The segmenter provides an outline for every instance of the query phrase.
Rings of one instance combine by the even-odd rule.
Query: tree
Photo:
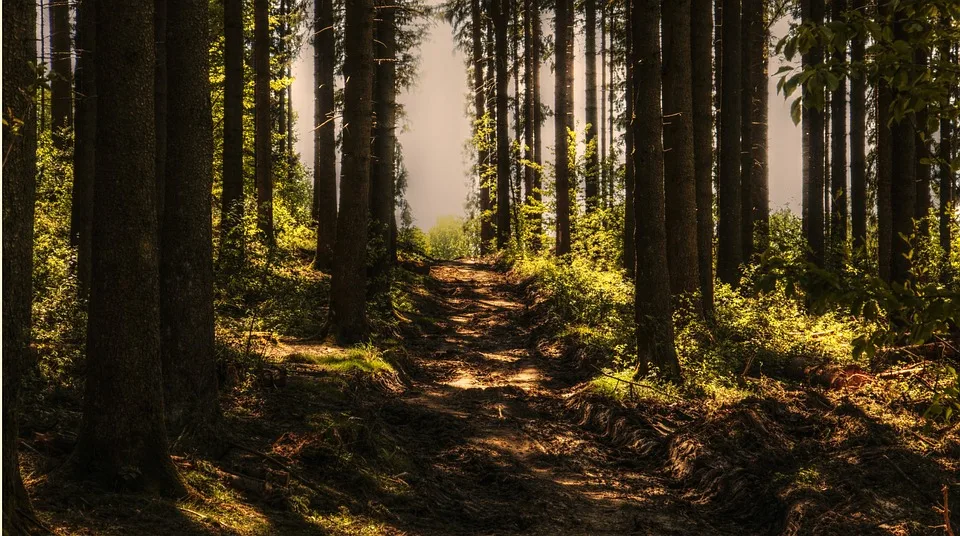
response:
[[[532,8],[526,11],[526,15],[530,20],[532,39],[530,52],[532,72],[533,140],[533,161],[537,166],[533,173],[533,200],[538,204],[542,202],[542,167],[543,163],[542,150],[542,132],[543,118],[541,97],[540,72],[542,57],[540,9],[540,0],[529,0]],[[538,211],[531,216],[534,236],[536,237],[533,246],[535,250],[540,250],[540,237],[543,231],[542,211]]]
[[[953,159],[954,125],[950,118],[942,115],[940,119],[939,170],[939,191],[940,197],[939,210],[939,232],[944,266],[949,266],[950,252],[952,245],[951,236],[952,232],[951,228],[955,212],[955,193],[954,174],[951,164]],[[957,61],[950,49],[950,42],[947,38],[940,43],[939,51],[940,61],[946,64]],[[942,109],[950,106],[950,95],[948,91],[941,102]],[[950,18],[944,14],[941,24],[944,28],[949,27]]]
[[[630,16],[632,27],[631,39],[635,53],[635,65],[631,99],[635,102],[634,118],[630,126],[633,130],[636,147],[634,155],[636,179],[634,197],[636,216],[636,230],[635,239],[637,255],[635,286],[635,308],[639,366],[638,373],[645,374],[654,366],[667,378],[680,379],[680,369],[674,345],[670,284],[668,269],[664,199],[664,178],[661,109],[661,73],[659,28],[660,24],[660,0],[634,0]]]
[[[909,112],[899,118],[895,116],[891,128],[892,139],[897,140],[897,147],[892,156],[891,208],[892,226],[891,265],[890,277],[892,282],[903,284],[909,279],[911,266],[909,237],[913,235],[918,176],[917,153],[917,113]],[[893,32],[894,39],[905,41],[910,40],[906,25],[914,23],[901,5],[894,13]],[[903,62],[896,67],[903,75],[912,76],[919,74],[915,66]],[[894,99],[900,98],[901,88],[894,88]]]
[[[892,210],[893,156],[893,133],[890,126],[892,117],[891,110],[894,95],[891,85],[881,76],[877,75],[875,79],[877,87],[876,111],[877,145],[877,211],[878,233],[878,262],[879,274],[883,280],[890,282],[892,273],[892,248],[894,239]],[[881,25],[886,26],[888,19],[892,16],[890,3],[878,3],[877,18]]]
[[[345,59],[343,67],[345,81],[343,120],[348,127],[343,131],[341,177],[340,184],[341,190],[331,288],[329,317],[326,329],[341,344],[355,343],[365,339],[368,333],[366,314],[366,272],[372,120],[372,102],[374,67],[373,38],[374,4],[372,0],[345,0]]]
[[[743,36],[743,84],[742,137],[743,143],[741,165],[741,209],[743,254],[745,260],[751,258],[756,250],[763,251],[767,248],[769,217],[767,152],[768,82],[769,3],[765,0],[744,0],[742,28]]]
[[[825,236],[824,219],[825,143],[824,132],[825,124],[823,104],[824,100],[824,87],[819,84],[805,84],[803,88],[802,103],[804,150],[803,158],[804,166],[803,170],[806,187],[804,195],[804,234],[809,248],[811,261],[822,267],[825,259]],[[824,16],[824,0],[802,0],[802,23],[817,27],[823,24]],[[804,54],[802,60],[805,69],[814,68],[823,63],[823,48],[819,45],[814,45]]]
[[[845,77],[841,77],[837,86],[832,92],[830,101],[831,105],[831,164],[829,198],[831,202],[830,251],[831,264],[835,267],[839,266],[846,257],[845,253],[847,236],[848,205],[847,182],[847,83]],[[847,7],[846,0],[831,0],[831,15],[833,21],[841,21]],[[835,45],[831,60],[840,64],[847,62],[846,42],[840,46]]]
[[[477,130],[475,134],[479,137],[485,137],[485,129],[484,122],[487,117],[484,72],[483,16],[481,8],[481,0],[471,0],[471,25],[472,45],[471,49],[474,83],[475,126]],[[484,139],[478,146],[477,167],[478,182],[480,190],[480,199],[481,237],[480,246],[481,254],[487,254],[490,242],[493,238],[493,229],[487,213],[490,208],[490,194],[486,171],[489,165],[489,152]]]
[[[631,37],[633,33],[633,26],[632,17],[634,0],[625,0],[626,22],[626,34],[624,54],[625,58],[625,88],[624,97],[626,101],[625,108],[626,126],[624,134],[624,145],[625,155],[624,178],[625,199],[624,208],[623,265],[628,278],[633,278],[635,274],[637,259],[635,244],[636,221],[635,198],[635,157],[634,130],[631,126],[635,120],[635,96],[632,89],[634,85],[634,66],[635,62],[633,41]]]
[[[60,149],[66,149],[66,138],[63,134],[63,130],[73,128],[73,114],[72,110],[73,102],[71,33],[70,16],[70,3],[65,0],[52,0],[49,4],[51,55],[51,80],[50,84],[51,104],[51,130],[55,146]]]
[[[96,34],[95,6],[93,0],[81,0],[77,6],[76,39],[77,61],[75,79],[77,89],[75,98],[74,175],[71,209],[71,245],[77,248],[77,278],[80,296],[86,298],[90,286],[91,252],[91,238],[93,214],[93,181],[95,161],[96,99],[95,58],[94,53]]]
[[[854,252],[864,249],[867,243],[867,204],[866,137],[867,120],[866,109],[866,77],[862,75],[851,77],[850,84],[850,186],[852,235]],[[862,63],[865,59],[865,37],[861,32],[852,38],[850,60],[854,63]],[[866,0],[853,0],[851,4],[852,10],[862,14],[866,8]]]
[[[167,97],[167,143],[164,215],[161,226],[160,279],[161,349],[164,390],[164,406],[168,429],[178,435],[184,428],[200,435],[208,431],[219,416],[214,331],[211,201],[213,149],[211,105],[209,95],[209,3],[205,0],[168,0],[168,30],[165,38],[168,64]]]
[[[534,162],[535,128],[534,124],[539,104],[535,101],[534,94],[535,77],[534,72],[534,63],[539,62],[533,42],[533,18],[538,15],[531,13],[534,9],[534,0],[524,0],[523,34],[524,62],[524,101],[523,114],[524,136],[524,158],[527,162],[523,169],[524,193],[524,203],[529,206],[533,204],[535,194],[534,185],[536,171],[532,163]],[[536,225],[532,214],[528,215],[529,223]]]
[[[924,239],[929,238],[930,230],[928,217],[932,204],[930,188],[932,170],[929,162],[933,155],[931,149],[930,137],[927,131],[927,125],[929,113],[928,103],[923,101],[916,113],[916,197],[914,211],[917,222],[916,229],[917,236]],[[920,72],[928,70],[929,64],[929,54],[924,43],[917,43],[914,55],[916,65],[920,68]]]
[[[273,216],[272,147],[271,89],[269,14],[269,0],[254,0],[254,52],[255,74],[255,119],[256,186],[258,217],[258,228],[264,240],[271,246],[274,242]]]
[[[160,338],[158,233],[156,211],[154,92],[155,47],[153,25],[154,8],[152,0],[133,2],[97,2],[97,69],[98,91],[97,136],[97,163],[94,184],[93,265],[88,318],[86,380],[83,418],[73,459],[73,469],[79,476],[96,480],[104,485],[181,496],[186,490],[169,455],[164,419],[160,351]]]
[[[158,225],[162,226],[165,196],[166,160],[167,112],[167,73],[166,50],[167,10],[167,0],[154,0],[154,36],[155,40],[154,81],[154,102],[155,148],[154,152],[156,192],[155,203],[158,221]]]
[[[397,83],[396,66],[397,45],[396,32],[396,8],[392,5],[394,0],[382,0],[378,8],[378,18],[376,24],[376,67],[374,77],[374,110],[376,121],[374,135],[370,193],[371,204],[373,256],[371,267],[370,297],[390,303],[390,271],[395,260],[390,255],[391,223],[395,218],[394,195],[395,186],[396,140],[395,132]]]
[[[333,4],[333,0],[316,0],[314,10],[314,66],[315,70],[314,91],[315,102],[314,131],[314,217],[317,222],[317,250],[314,264],[317,269],[328,270],[332,264],[332,256],[336,241],[337,219],[336,150],[336,132],[334,90],[335,63],[336,59]]]
[[[697,250],[697,214],[693,116],[691,34],[691,0],[664,0],[663,5],[663,71],[663,116],[664,171],[669,180],[665,181],[666,224],[672,231],[666,235],[671,292],[675,295],[697,292],[700,283]]]
[[[572,91],[573,74],[573,56],[572,29],[574,14],[572,7],[572,0],[557,0],[555,19],[555,48],[556,52],[555,69],[556,84],[555,97],[555,155],[556,159],[555,170],[556,196],[556,255],[563,255],[571,251],[570,233],[570,167],[568,141],[568,131],[573,128]]]
[[[692,100],[697,231],[697,251],[700,293],[703,309],[708,312],[713,310],[713,179],[712,94],[713,74],[711,62],[713,22],[710,6],[712,0],[691,0],[691,36]]]
[[[496,103],[497,181],[497,248],[502,249],[507,246],[510,236],[510,185],[511,163],[509,131],[508,86],[509,78],[507,64],[508,58],[507,29],[509,20],[510,0],[494,0],[496,5],[493,11],[494,38],[496,71]]]
[[[223,135],[221,221],[220,231],[221,239],[221,257],[228,265],[235,264],[242,258],[244,245],[242,224],[244,211],[243,141],[243,91],[244,81],[243,0],[224,0],[224,64],[225,70]]]
[[[597,113],[597,74],[596,29],[597,25],[596,14],[596,0],[584,0],[585,18],[585,49],[586,59],[585,84],[586,142],[588,149],[586,154],[585,171],[585,196],[587,211],[591,211],[596,208],[599,202],[599,160],[598,153],[600,149],[597,143],[597,131],[600,127]],[[592,151],[588,148],[593,144]]]
[[[719,215],[717,265],[717,274],[721,281],[733,285],[739,282],[739,268],[743,260],[741,221],[741,120],[742,116],[741,83],[742,55],[740,13],[740,0],[721,0],[723,5],[722,44],[722,90],[719,168],[718,195]]]
[[[3,215],[2,220],[2,321],[3,443],[2,528],[3,534],[28,534],[27,519],[32,516],[31,504],[23,484],[18,460],[19,396],[23,374],[28,368],[28,349],[31,323],[33,238],[37,167],[36,162],[37,126],[33,94],[36,81],[36,5],[32,1],[18,0],[4,4],[2,21],[3,149],[2,190]]]

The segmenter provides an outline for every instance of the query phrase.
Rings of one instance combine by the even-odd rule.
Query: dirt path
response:
[[[387,421],[407,429],[411,449],[430,467],[424,482],[416,486],[423,495],[425,511],[397,512],[412,531],[429,534],[711,534],[719,531],[677,513],[690,507],[671,498],[665,479],[635,460],[628,460],[570,421],[562,403],[569,394],[552,376],[553,364],[529,349],[529,336],[524,325],[524,307],[502,273],[475,262],[443,263],[433,267],[431,297],[436,332],[422,334],[410,342],[417,369],[414,389],[391,407],[384,408]]]

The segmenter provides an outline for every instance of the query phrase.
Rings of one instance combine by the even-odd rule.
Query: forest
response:
[[[960,0],[17,0],[2,5],[2,534],[203,535],[329,534],[334,535],[623,534],[960,535],[960,140]],[[429,29],[448,28],[463,58],[464,113],[473,133],[464,143],[470,182],[463,215],[440,218],[432,230],[417,227],[406,186],[429,178],[409,173],[398,131],[412,127],[400,98],[430,66],[419,57]],[[795,211],[771,207],[770,149],[784,144],[768,128],[776,112],[800,127],[801,197]],[[312,54],[312,117],[299,117],[294,106],[294,63]],[[297,148],[299,125],[309,125],[314,161],[305,162]]]

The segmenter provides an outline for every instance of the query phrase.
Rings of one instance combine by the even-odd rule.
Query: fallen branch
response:
[[[881,379],[901,376],[911,374],[925,370],[926,361],[918,366],[913,366],[909,368],[886,372],[877,374],[876,377]]]
[[[602,375],[629,385],[650,390],[669,398],[678,401],[682,401],[683,399],[652,386],[639,383],[614,376],[605,372],[598,367],[592,365],[593,368]]]
[[[945,483],[942,488],[943,500],[943,505],[941,510],[944,520],[944,526],[947,536],[955,536],[952,526],[951,517],[949,506],[949,488]]]

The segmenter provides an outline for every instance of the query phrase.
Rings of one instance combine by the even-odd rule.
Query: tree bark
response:
[[[239,264],[243,256],[244,245],[243,226],[244,202],[243,149],[243,89],[244,85],[243,0],[224,0],[224,56],[225,70],[224,93],[224,129],[223,136],[221,220],[220,231],[221,263],[232,268]]]
[[[762,23],[764,5],[761,0],[742,0],[741,35],[741,111],[740,192],[740,228],[743,260],[749,263],[754,251],[754,226],[753,193],[755,186],[753,181],[754,109],[754,81],[758,74],[759,64],[758,57],[761,51],[757,29]]]
[[[496,233],[498,250],[506,248],[510,238],[510,198],[511,158],[509,130],[508,85],[509,81],[507,32],[509,20],[509,0],[494,0],[496,4],[493,13],[496,74],[496,136],[497,158],[497,225]]]
[[[390,225],[394,217],[395,166],[396,139],[395,135],[396,113],[396,11],[393,0],[381,0],[376,23],[376,65],[374,77],[374,109],[376,124],[374,129],[373,158],[371,165],[371,184],[370,188],[372,245],[373,257],[371,265],[369,296],[384,305],[385,310],[390,310],[391,269],[395,260],[390,255]]]
[[[556,33],[555,40],[556,59],[555,124],[555,141],[556,163],[555,167],[556,183],[556,255],[563,255],[571,252],[570,223],[570,167],[568,141],[568,129],[571,128],[573,110],[569,108],[570,99],[568,93],[572,91],[572,75],[566,71],[572,70],[572,45],[571,40],[573,13],[572,0],[557,0],[555,20]]]
[[[158,229],[162,224],[164,211],[165,195],[166,162],[167,128],[167,63],[166,58],[167,0],[154,0],[154,31],[155,47],[154,94],[155,146],[154,154],[156,191],[155,202],[158,221]]]
[[[922,107],[916,114],[916,176],[916,187],[917,191],[915,204],[916,236],[923,240],[930,238],[929,214],[932,204],[930,186],[932,168],[928,162],[932,157],[930,136],[926,131],[927,120],[929,115],[928,106],[924,103]],[[928,69],[929,55],[923,44],[919,46],[914,55],[917,66],[924,71]]]
[[[666,224],[672,231],[666,235],[671,292],[675,295],[695,293],[699,287],[699,269],[697,253],[697,227],[696,186],[693,119],[691,31],[691,0],[663,0],[662,5],[663,93],[662,97],[663,117],[664,171],[668,179],[665,183]]]
[[[86,388],[83,417],[72,465],[78,477],[93,479],[106,486],[180,496],[186,490],[170,458],[164,422],[160,348],[158,229],[156,211],[154,83],[155,55],[153,1],[123,2],[101,0],[97,5],[98,37],[97,65],[98,95],[97,132],[97,164],[94,189],[93,265],[87,339]]]
[[[73,98],[71,34],[70,13],[70,3],[65,0],[54,0],[49,3],[51,54],[51,80],[50,84],[51,104],[51,127],[52,137],[55,147],[62,150],[66,149],[66,144],[68,137],[64,135],[64,129],[69,129],[73,127],[73,118],[72,114]]]
[[[708,313],[713,310],[713,235],[714,231],[713,212],[713,132],[712,96],[713,74],[711,62],[713,22],[710,6],[712,0],[691,0],[691,39],[692,97],[695,185],[697,228],[697,252],[700,290],[702,307]]]
[[[866,158],[866,79],[861,75],[851,79],[850,84],[850,186],[853,250],[858,252],[866,248],[867,240],[867,191]],[[860,65],[865,59],[865,37],[857,34],[851,42],[851,63]],[[851,8],[865,15],[866,0],[852,0]]]
[[[804,199],[804,214],[806,222],[804,233],[809,249],[809,260],[819,266],[823,267],[825,258],[824,212],[825,148],[824,130],[825,126],[824,111],[813,106],[812,102],[815,92],[822,93],[824,88],[814,88],[809,84],[805,84],[803,92],[803,133],[805,145],[804,158],[805,183],[807,187]],[[824,0],[803,0],[803,22],[822,26],[824,18]],[[823,63],[823,50],[819,47],[813,47],[803,58],[804,68],[810,68]]]
[[[542,167],[543,163],[542,150],[542,126],[544,121],[541,102],[540,71],[542,50],[541,45],[541,39],[540,0],[530,0],[531,10],[527,12],[527,16],[531,18],[532,42],[531,53],[533,57],[532,65],[533,93],[533,161],[538,165],[533,174],[533,199],[541,208],[532,215],[534,240],[533,249],[538,252],[542,246],[541,239],[543,232],[542,199]]]
[[[909,238],[913,235],[916,212],[917,188],[917,149],[918,131],[916,124],[918,115],[910,112],[898,121],[894,121],[891,128],[892,139],[899,141],[892,157],[891,209],[892,223],[891,268],[891,282],[901,284],[906,283],[910,277],[911,261],[908,255],[912,248]],[[905,20],[906,13],[898,12],[894,14],[893,34],[895,39],[907,40],[906,24],[911,21]]]
[[[36,83],[36,5],[32,1],[18,0],[4,3],[2,22],[3,149],[2,190],[2,290],[3,294],[2,307],[2,387],[3,439],[2,530],[4,534],[28,534],[28,517],[32,516],[31,504],[23,484],[18,460],[19,400],[22,375],[30,366],[28,349],[31,325],[33,242],[37,165],[37,125],[33,91]]]
[[[487,114],[486,105],[486,95],[484,71],[483,13],[481,9],[481,0],[471,0],[472,42],[472,58],[474,74],[474,85],[475,127],[478,134],[485,136],[483,122]],[[493,236],[493,228],[487,213],[490,209],[490,194],[487,173],[490,155],[485,142],[478,148],[477,165],[477,173],[480,192],[480,202],[481,236],[480,249],[481,255],[489,254],[489,246]]]
[[[631,127],[634,131],[636,149],[634,154],[636,179],[634,198],[636,214],[636,228],[635,239],[637,255],[635,286],[635,308],[639,366],[638,373],[644,375],[655,367],[666,378],[679,380],[680,369],[674,345],[672,313],[667,253],[662,132],[660,42],[660,0],[635,0],[630,16],[632,24],[631,40],[634,46],[636,60],[634,71],[633,96],[635,100],[635,113]]]
[[[314,37],[314,64],[315,70],[314,93],[315,102],[314,157],[314,218],[317,222],[317,248],[314,267],[321,270],[329,270],[333,262],[332,258],[336,240],[337,226],[336,139],[334,84],[336,55],[335,46],[335,23],[332,0],[315,0]]]
[[[209,3],[205,0],[169,0],[169,25],[166,39],[168,68],[168,120],[165,212],[161,228],[160,278],[162,366],[164,383],[164,406],[168,431],[179,436],[184,429],[200,439],[209,434],[219,417],[217,376],[214,343],[213,275],[211,213],[212,164],[213,160],[212,113],[209,95]]]
[[[347,344],[359,342],[368,336],[368,326],[366,316],[366,251],[368,235],[368,217],[372,123],[372,99],[374,68],[373,41],[374,6],[372,0],[346,0],[345,5],[345,60],[343,68],[345,81],[343,121],[351,127],[344,129],[342,148],[341,190],[333,271],[331,286],[330,315],[328,328],[338,343]]]
[[[538,61],[533,41],[533,20],[534,0],[524,0],[523,24],[524,50],[524,105],[523,109],[524,139],[524,158],[527,162],[523,169],[524,195],[524,203],[529,207],[533,205],[534,197],[534,186],[536,171],[532,164],[535,160],[535,125],[537,104],[534,97],[534,63]],[[537,228],[534,215],[528,213],[527,224],[533,226],[532,231],[536,232]]]
[[[71,209],[71,245],[77,248],[77,266],[76,270],[79,294],[83,299],[87,298],[90,284],[91,254],[91,238],[93,214],[93,181],[95,169],[96,103],[95,55],[96,25],[94,0],[80,0],[77,7],[77,34],[76,38],[77,60],[75,79],[77,85],[74,148],[74,182]]]
[[[597,128],[599,129],[599,173],[601,206],[606,208],[610,206],[610,201],[612,197],[612,190],[608,186],[608,182],[607,119],[607,93],[609,89],[607,78],[607,69],[608,65],[607,56],[608,51],[607,34],[607,12],[608,8],[606,2],[600,2],[600,26],[601,34],[600,57],[600,89],[599,93],[600,111]]]
[[[599,203],[599,162],[597,140],[597,132],[599,125],[597,107],[597,91],[596,10],[596,0],[584,0],[585,18],[585,97],[586,143],[587,149],[585,161],[585,192],[586,209],[588,213],[596,209]],[[593,143],[593,150],[589,148]]]
[[[769,57],[770,22],[767,15],[768,5],[767,0],[761,0],[762,12],[759,25],[754,27],[755,32],[754,39],[757,44],[754,60],[757,66],[753,77],[752,94],[752,143],[751,202],[754,230],[753,234],[754,240],[750,242],[756,252],[762,253],[766,251],[769,245],[769,218],[770,214],[769,201],[768,133],[769,95],[768,87],[769,77],[768,63]]]
[[[939,189],[940,199],[939,228],[940,244],[942,251],[942,261],[944,268],[949,266],[951,248],[953,247],[952,236],[952,226],[955,216],[956,205],[955,194],[954,173],[951,167],[954,139],[954,125],[949,117],[941,116],[940,122],[939,169]],[[956,58],[951,53],[949,41],[944,40],[940,48],[941,61],[945,63],[956,62]],[[945,27],[949,27],[949,19],[945,15],[942,22]],[[943,104],[944,108],[948,107],[950,96],[947,95]]]
[[[721,128],[719,164],[719,186],[718,190],[719,212],[717,273],[720,280],[734,286],[738,284],[743,256],[741,221],[741,120],[742,116],[741,79],[742,62],[740,0],[721,0],[723,4],[722,45],[723,69],[721,73],[722,83]]]
[[[273,208],[272,147],[270,44],[269,21],[269,0],[254,0],[254,27],[255,99],[255,143],[256,165],[256,184],[258,220],[258,229],[267,245],[272,247],[274,243]]]
[[[624,57],[625,55],[625,121],[624,142],[625,158],[624,175],[625,191],[623,253],[623,261],[625,272],[628,278],[634,278],[637,261],[637,255],[635,238],[637,210],[635,204],[635,157],[634,130],[633,126],[636,103],[636,96],[633,91],[635,79],[634,73],[635,61],[633,39],[633,20],[634,2],[639,0],[625,0],[626,35]]]
[[[848,211],[847,172],[847,82],[845,77],[841,77],[838,87],[831,94],[831,183],[829,191],[831,201],[830,250],[831,263],[834,268],[839,268],[847,258],[846,252]],[[832,21],[841,21],[847,6],[846,0],[832,0]],[[843,64],[847,62],[846,48],[841,51],[833,50],[833,61]]]

